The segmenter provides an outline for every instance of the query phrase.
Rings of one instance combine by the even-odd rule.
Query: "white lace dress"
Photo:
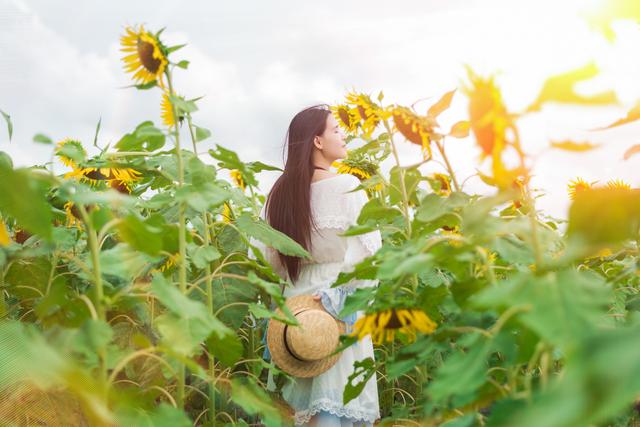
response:
[[[360,184],[359,179],[351,175],[343,174],[311,183],[311,211],[318,229],[311,228],[311,260],[303,260],[300,274],[293,287],[285,287],[284,296],[289,297],[302,294],[321,294],[324,308],[333,308],[333,313],[339,312],[347,295],[359,287],[377,286],[378,280],[354,280],[337,288],[330,288],[340,272],[350,272],[356,264],[377,251],[382,245],[380,232],[376,231],[356,236],[337,236],[355,223],[361,209],[368,199],[364,189],[348,193]],[[349,376],[354,372],[353,361],[374,358],[372,338],[368,336],[343,351],[338,361],[332,368],[313,378],[296,378],[283,386],[283,397],[295,410],[295,426],[303,425],[321,411],[340,417],[343,426],[351,422],[358,426],[364,424],[371,425],[380,415],[376,373],[371,377],[358,397],[343,405],[343,392]],[[289,278],[288,273],[280,264],[275,250],[252,238],[251,243],[259,248],[278,274],[284,278]],[[360,311],[353,318],[358,319],[364,312]],[[264,207],[260,215],[265,218]],[[268,379],[272,384],[271,373]]]

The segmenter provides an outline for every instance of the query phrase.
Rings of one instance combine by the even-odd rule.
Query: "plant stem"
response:
[[[99,321],[106,322],[106,316],[105,309],[103,305],[104,293],[101,275],[101,269],[99,256],[100,250],[98,245],[97,232],[94,228],[88,213],[84,205],[78,203],[78,207],[86,229],[88,242],[91,255],[93,276],[94,280],[94,305],[97,315]],[[106,354],[104,346],[98,349],[100,379],[102,384],[106,384],[107,375],[106,358]],[[108,391],[105,387],[105,393]]]
[[[402,207],[407,227],[407,236],[409,240],[412,234],[410,217],[408,209],[408,198],[405,183],[405,170],[401,167],[397,150],[395,144],[393,140],[393,134],[389,125],[388,120],[384,120],[384,125],[389,135],[389,140],[391,144],[392,150],[400,175],[400,182],[401,192],[403,200]]]
[[[211,268],[210,263],[207,263],[205,267],[206,278],[207,300],[208,309],[211,314],[214,315],[214,307],[213,300],[214,296],[213,292]],[[214,379],[209,385],[209,418],[212,422],[212,425],[215,424],[216,412],[216,383]],[[206,211],[202,215],[204,230],[204,246],[210,246],[209,225],[209,219]],[[191,115],[187,113],[186,117],[189,131],[193,146],[193,150],[196,157],[198,157],[195,134],[194,133]],[[215,358],[211,353],[208,362],[208,367],[212,378],[215,379]]]
[[[461,190],[454,172],[452,167],[445,152],[444,145],[444,143],[439,141],[435,141],[437,147],[442,156],[444,161],[446,165],[447,170],[452,179],[455,188],[457,192],[460,192]]]
[[[179,283],[180,291],[185,295],[187,288],[186,265],[186,221],[185,206],[183,201],[181,201],[178,208],[179,242],[179,258],[178,262],[179,268]],[[174,118],[176,118],[176,122],[174,126],[174,132],[175,148],[178,173],[178,188],[182,188],[184,184],[184,166],[181,151],[177,109],[175,105],[171,103]],[[185,365],[181,362],[178,368],[177,401],[179,409],[184,409],[185,387]],[[173,88],[171,71],[167,67],[166,73],[170,95],[175,96]]]

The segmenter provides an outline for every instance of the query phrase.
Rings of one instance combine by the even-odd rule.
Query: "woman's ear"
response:
[[[319,149],[321,150],[322,149],[320,141],[318,136],[315,136],[313,142],[314,140],[314,145]]]

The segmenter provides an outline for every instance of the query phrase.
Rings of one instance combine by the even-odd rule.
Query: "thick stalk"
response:
[[[187,288],[186,265],[186,218],[184,201],[179,202],[178,214],[179,216],[178,222],[179,228],[179,258],[178,262],[179,272],[179,287],[181,292],[185,295]],[[173,102],[171,104],[174,118],[176,118],[174,128],[174,137],[176,157],[178,173],[178,187],[181,188],[184,184],[184,166],[181,151],[177,109]],[[177,401],[179,409],[184,409],[185,385],[185,377],[186,375],[184,363],[180,363],[178,368]],[[170,95],[176,96],[172,84],[172,77],[170,69],[167,68],[166,73]]]
[[[78,204],[79,210],[86,228],[87,236],[92,262],[92,270],[94,282],[94,306],[97,314],[98,320],[106,322],[106,316],[105,309],[103,305],[104,295],[103,285],[101,275],[101,268],[99,256],[100,251],[97,236],[97,231],[94,229],[86,208],[82,204]],[[101,384],[106,384],[107,374],[105,347],[98,348],[99,364],[99,371]]]
[[[393,140],[393,134],[387,120],[384,120],[384,125],[389,135],[389,140],[391,144],[393,154],[398,168],[400,173],[400,184],[403,201],[402,207],[407,227],[407,235],[410,240],[411,237],[411,222],[408,207],[408,198],[405,183],[405,170],[401,167],[397,150],[395,144]]]
[[[215,425],[216,411],[216,405],[215,358],[211,353],[208,362],[208,366],[212,379],[215,379],[209,385],[209,418]],[[206,278],[207,302],[209,312],[213,315],[214,314],[212,277],[211,272],[211,267],[209,263],[205,267]],[[209,223],[209,218],[206,211],[202,215],[204,230],[204,246],[210,246]],[[194,155],[198,157],[196,145],[196,140],[192,122],[191,115],[187,113],[187,121],[190,135],[193,146]]]

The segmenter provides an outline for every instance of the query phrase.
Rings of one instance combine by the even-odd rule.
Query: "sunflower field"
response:
[[[354,279],[379,279],[378,287],[359,289],[347,299],[342,315],[367,310],[352,334],[340,337],[344,347],[371,333],[376,357],[356,364],[343,396],[345,403],[356,397],[365,384],[356,380],[377,374],[383,425],[473,427],[640,426],[640,191],[615,178],[603,186],[578,178],[567,184],[572,201],[567,220],[552,218],[535,208],[541,190],[531,187],[532,160],[520,140],[519,119],[552,103],[606,105],[614,102],[609,92],[587,97],[575,93],[574,85],[598,74],[593,64],[549,78],[526,111],[511,111],[502,98],[499,81],[467,67],[467,78],[460,89],[447,92],[425,112],[387,101],[383,94],[350,93],[331,109],[351,140],[359,142],[346,159],[333,163],[338,172],[356,175],[370,198],[346,236],[381,230],[384,246],[349,273],[341,273],[333,287]],[[112,145],[102,144],[99,123],[92,141],[39,139],[51,149],[52,162],[18,169],[4,152],[0,154],[0,421],[7,426],[291,426],[291,410],[278,394],[287,374],[262,358],[264,325],[272,317],[295,325],[291,312],[279,317],[274,307],[284,308],[283,287],[288,285],[249,241],[252,237],[290,256],[309,257],[308,251],[258,217],[266,195],[259,192],[258,173],[281,169],[258,161],[244,161],[234,152],[219,145],[202,155],[197,144],[211,138],[211,131],[198,125],[198,98],[186,98],[174,84],[174,73],[188,73],[189,61],[178,57],[181,46],[164,45],[161,32],[133,25],[121,37],[124,68],[134,81],[130,89],[158,93],[158,118],[141,123]],[[492,189],[490,195],[469,194],[446,150],[448,145],[466,136],[474,139],[481,156],[477,176]],[[446,130],[437,119],[459,95],[468,99],[467,115]],[[410,165],[400,165],[398,145],[416,144],[423,155]],[[552,148],[580,153],[595,147],[587,142],[555,141]],[[607,127],[619,127],[640,119],[640,104]],[[439,162],[441,172],[424,176],[419,166]],[[625,159],[635,161],[640,145],[625,148]],[[378,166],[387,158],[396,163],[387,175]],[[9,114],[2,112],[10,140],[13,132]],[[54,174],[54,157],[67,171]],[[275,377],[275,386],[266,384],[269,371]]]

